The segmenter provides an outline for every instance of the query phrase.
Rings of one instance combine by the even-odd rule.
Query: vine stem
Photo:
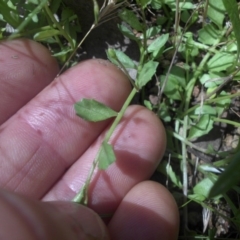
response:
[[[53,23],[57,26],[58,30],[61,32],[62,36],[64,36],[71,45],[72,48],[74,48],[74,44],[72,39],[71,38],[66,32],[66,30],[65,32],[62,26],[61,26],[55,18],[53,14],[49,8],[47,4],[45,4],[44,7],[45,10],[48,15]]]
[[[133,88],[131,92],[128,96],[121,109],[118,113],[111,126],[107,132],[104,138],[95,158],[92,165],[87,178],[84,184],[81,189],[73,199],[72,201],[78,203],[85,205],[87,205],[88,199],[88,189],[95,170],[99,162],[99,156],[101,151],[103,147],[103,143],[109,141],[114,131],[121,120],[127,108],[137,92],[139,91],[138,86],[133,83],[130,77],[129,81],[133,84]],[[138,74],[144,63],[145,54],[146,48],[146,30],[142,32],[144,32],[144,40],[143,38],[144,43],[143,47],[140,48],[140,62],[138,68]],[[91,31],[96,26],[94,23],[84,38],[80,43],[78,46],[82,43]],[[144,11],[142,9],[142,13],[145,20],[145,18]],[[121,63],[120,66],[122,66],[124,70],[124,72],[127,72],[125,68],[124,68]],[[138,79],[138,75],[137,78],[135,79]],[[129,78],[128,74],[127,75]]]
[[[102,147],[102,143],[95,158],[93,162],[92,166],[90,170],[87,178],[82,188],[81,189],[73,199],[72,201],[78,203],[85,205],[87,205],[88,197],[88,188],[94,172],[96,168],[99,161],[99,155],[101,151]],[[134,87],[126,100],[123,105],[121,109],[118,113],[110,128],[106,134],[102,142],[108,142],[110,139],[113,133],[123,116],[127,108],[138,90],[135,88]]]

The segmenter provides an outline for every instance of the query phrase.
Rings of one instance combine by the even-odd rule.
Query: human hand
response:
[[[0,77],[0,157],[0,194],[0,239],[110,239],[145,239],[177,239],[178,227],[178,211],[175,203],[169,192],[160,184],[146,180],[151,176],[163,154],[165,149],[166,139],[163,126],[154,114],[141,106],[130,106],[110,141],[113,145],[117,159],[106,171],[96,170],[89,189],[89,208],[70,202],[84,183],[102,139],[110,124],[111,120],[94,123],[87,122],[75,115],[73,104],[83,98],[92,98],[105,104],[117,111],[121,108],[131,89],[130,85],[123,73],[111,64],[102,60],[93,60],[85,61],[72,68],[53,81],[59,70],[56,62],[49,54],[48,50],[37,43],[27,40],[18,40],[10,42],[3,42],[0,47],[1,54]],[[106,228],[97,214],[112,216]]]

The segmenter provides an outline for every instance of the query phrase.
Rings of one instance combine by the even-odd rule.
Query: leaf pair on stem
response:
[[[89,184],[93,175],[94,170],[97,165],[99,169],[105,169],[116,160],[113,147],[112,145],[108,143],[110,138],[124,114],[127,108],[131,102],[136,93],[151,80],[157,69],[158,63],[152,60],[146,61],[140,61],[138,68],[134,63],[126,54],[120,51],[114,49],[110,49],[106,52],[110,61],[122,69],[127,75],[129,79],[133,86],[132,90],[119,112],[117,112],[105,105],[93,99],[83,99],[76,103],[74,107],[77,115],[85,120],[94,122],[101,121],[114,117],[115,118],[110,128],[106,134],[101,145],[96,157],[95,158],[87,179],[84,185],[81,190],[76,196],[73,201],[80,203],[87,204],[87,193]],[[104,16],[108,15],[121,5],[123,2],[116,4],[116,1],[104,1],[103,7],[99,10],[98,6],[96,1],[94,0],[94,7],[95,23],[92,25],[94,26],[104,19]],[[127,71],[130,68],[137,70],[137,76],[135,81],[130,77]],[[143,55],[145,55],[147,51],[142,51],[141,59],[145,59]]]

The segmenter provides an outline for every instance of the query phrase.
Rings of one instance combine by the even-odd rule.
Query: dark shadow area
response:
[[[87,38],[83,44],[81,50],[79,51],[80,57],[80,61],[92,58],[98,58],[107,59],[106,51],[109,47],[120,50],[124,52],[132,59],[138,61],[139,57],[139,50],[137,44],[124,37],[119,30],[117,25],[121,23],[121,20],[116,17],[102,24],[98,27],[93,30]],[[92,1],[86,0],[78,0],[80,1],[72,0],[65,0],[67,5],[72,6],[76,9],[76,13],[80,19],[80,24],[82,28],[82,32],[79,36],[80,39],[82,39],[94,22],[94,18],[93,11]],[[102,6],[103,0],[98,0],[100,6]],[[116,14],[113,16],[117,16],[117,12]]]

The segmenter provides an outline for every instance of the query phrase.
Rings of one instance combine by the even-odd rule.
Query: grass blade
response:
[[[233,29],[237,42],[238,49],[238,53],[237,60],[239,56],[240,46],[240,33],[239,29],[240,23],[239,14],[238,5],[236,0],[230,0],[232,1],[227,0],[223,0],[224,5],[228,13],[230,19],[232,23]]]
[[[216,196],[220,194],[222,194],[226,192],[234,186],[238,184],[240,180],[240,173],[239,175],[240,169],[240,160],[239,162],[240,156],[240,151],[238,150],[234,155],[231,160],[231,161],[227,168],[221,175],[217,181],[214,185],[210,192],[209,197],[211,198]]]

